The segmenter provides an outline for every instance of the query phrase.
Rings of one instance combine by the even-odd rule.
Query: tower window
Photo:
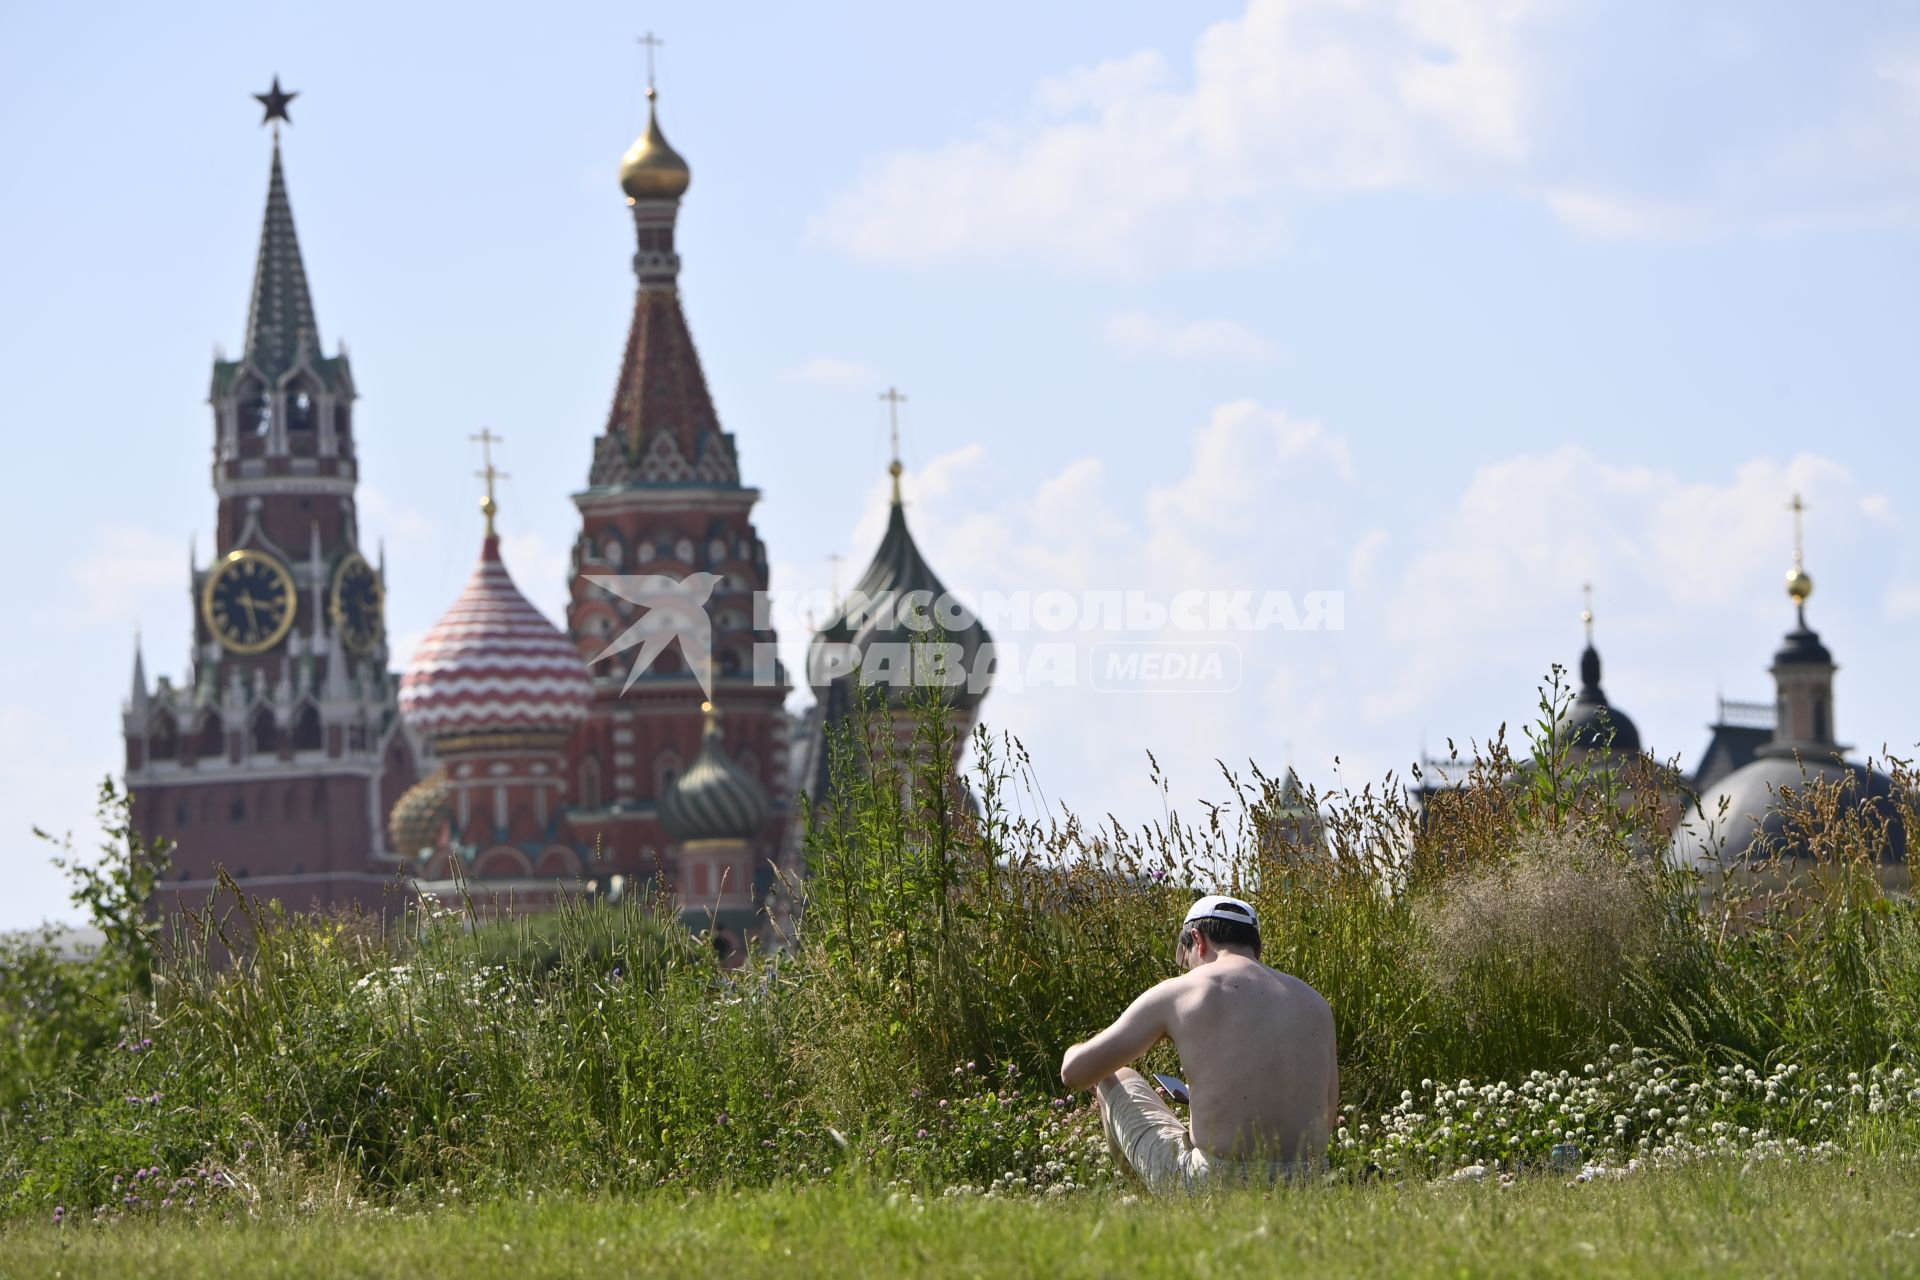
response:
[[[251,728],[252,750],[258,754],[269,754],[278,751],[280,735],[272,713],[263,706],[253,717]]]
[[[295,722],[292,737],[292,747],[296,752],[320,750],[323,745],[321,723],[317,708],[309,702],[303,708]]]
[[[171,760],[176,758],[178,747],[177,730],[172,716],[163,714],[155,723],[150,737],[148,753],[150,760]]]
[[[239,422],[241,433],[264,437],[270,431],[272,424],[272,404],[270,395],[264,388],[254,387],[243,393],[240,399]]]
[[[196,755],[202,758],[215,758],[225,755],[227,750],[224,724],[222,718],[216,713],[209,713],[203,723],[198,738],[196,749]]]
[[[313,398],[306,389],[298,389],[291,395],[289,406],[289,429],[295,431],[307,431],[312,429],[316,422],[316,410]]]

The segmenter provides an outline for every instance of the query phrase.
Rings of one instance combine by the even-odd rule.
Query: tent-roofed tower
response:
[[[384,628],[384,569],[364,557],[358,543],[353,379],[345,351],[325,354],[295,225],[279,135],[294,96],[276,81],[258,98],[274,136],[243,344],[237,359],[216,356],[211,379],[216,544],[211,564],[189,566],[194,628],[191,674],[180,686],[164,678],[148,693],[142,671],[124,717],[128,777],[141,830],[177,843],[172,891],[199,903],[221,867],[300,909],[315,903],[383,908],[395,862],[386,845],[386,813],[414,779],[413,751],[399,720]]]
[[[951,593],[921,552],[906,519],[896,415],[890,471],[891,493],[885,532],[868,566],[830,619],[816,631],[809,644],[807,673],[816,701],[801,719],[796,744],[795,788],[817,802],[830,798],[833,736],[859,720],[866,700],[891,728],[896,745],[911,749],[920,717],[929,703],[943,711],[952,727],[955,766],[992,683],[997,660],[991,635],[969,605]],[[799,831],[793,831],[782,854],[782,868],[790,877],[803,874],[805,857]],[[891,389],[882,398],[891,401],[894,413],[903,397]]]
[[[744,484],[736,442],[720,423],[682,305],[676,232],[681,203],[691,184],[690,165],[667,141],[660,123],[658,94],[649,85],[646,129],[622,159],[618,179],[635,227],[635,302],[608,416],[595,442],[587,487],[574,495],[582,526],[572,554],[567,631],[593,672],[594,703],[569,752],[577,832],[598,843],[611,872],[672,875],[667,852],[675,840],[660,822],[660,801],[703,749],[702,705],[709,695],[727,707],[733,763],[760,782],[774,799],[761,832],[748,843],[760,862],[774,854],[786,809],[786,674],[774,656],[775,634],[760,605],[769,584],[767,552],[751,520],[760,491]],[[608,650],[650,611],[620,594],[609,580],[651,577],[686,585],[690,599],[712,586],[704,605],[713,687],[708,691],[700,678],[708,654],[690,652],[696,626],[679,643]],[[633,670],[640,652],[650,655],[645,670]]]

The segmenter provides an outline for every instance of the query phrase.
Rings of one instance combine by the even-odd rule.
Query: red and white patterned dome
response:
[[[585,717],[593,694],[587,667],[573,644],[517,590],[499,556],[497,539],[490,536],[484,541],[481,560],[461,594],[421,643],[402,677],[398,703],[409,725],[431,739],[522,732],[564,732]]]

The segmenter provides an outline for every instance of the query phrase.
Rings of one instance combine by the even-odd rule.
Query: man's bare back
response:
[[[1325,1000],[1306,983],[1249,958],[1224,951],[1217,960],[1166,982],[1167,1035],[1175,1044],[1191,1094],[1189,1126],[1196,1146],[1211,1155],[1233,1158],[1317,1156],[1325,1151],[1338,1096],[1333,1015]]]
[[[1117,1105],[1138,1108],[1143,1097],[1156,1102],[1128,1065],[1166,1037],[1175,1044],[1191,1092],[1190,1131],[1181,1131],[1171,1116],[1147,1117],[1146,1129],[1188,1140],[1203,1156],[1231,1161],[1272,1160],[1303,1167],[1323,1157],[1339,1101],[1335,1024],[1328,1003],[1306,983],[1259,962],[1257,921],[1250,931],[1252,946],[1214,943],[1189,920],[1182,929],[1179,956],[1187,971],[1144,992],[1109,1028],[1067,1051],[1060,1073],[1070,1087],[1096,1089],[1105,1114]],[[1212,898],[1195,905],[1196,913],[1223,902],[1252,922],[1251,908],[1235,899]]]

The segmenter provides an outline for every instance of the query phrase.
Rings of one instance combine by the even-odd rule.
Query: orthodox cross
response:
[[[1800,494],[1796,492],[1787,507],[1793,513],[1794,525],[1794,570],[1799,571],[1803,570],[1803,515],[1806,508]]]
[[[1584,604],[1581,618],[1585,627],[1587,643],[1591,646],[1593,638],[1593,627],[1594,617],[1592,607],[1592,583],[1583,583],[1582,587]]]
[[[659,38],[650,31],[637,39],[637,43],[645,47],[647,63],[647,94],[650,99],[655,96],[655,75],[654,52],[656,48],[664,45],[664,40]]]
[[[481,444],[483,452],[483,469],[475,474],[486,481],[486,496],[482,504],[482,511],[486,518],[486,536],[490,539],[495,537],[494,517],[498,509],[495,494],[495,483],[497,479],[509,478],[506,473],[497,470],[491,462],[491,445],[497,443],[503,443],[503,439],[486,427],[481,432],[471,436],[471,441]]]
[[[837,611],[840,604],[840,572],[844,557],[839,553],[835,552],[828,555],[827,559],[829,564],[830,574],[830,608]]]
[[[889,403],[891,461],[889,467],[889,472],[892,478],[892,501],[898,506],[901,502],[901,477],[903,470],[900,453],[898,418],[898,406],[908,398],[894,387],[890,387],[877,398]]]
[[[252,95],[264,108],[262,125],[272,124],[274,143],[278,144],[280,137],[280,122],[292,124],[287,109],[291,101],[298,96],[298,92],[285,92],[281,89],[276,73],[269,92]]]

